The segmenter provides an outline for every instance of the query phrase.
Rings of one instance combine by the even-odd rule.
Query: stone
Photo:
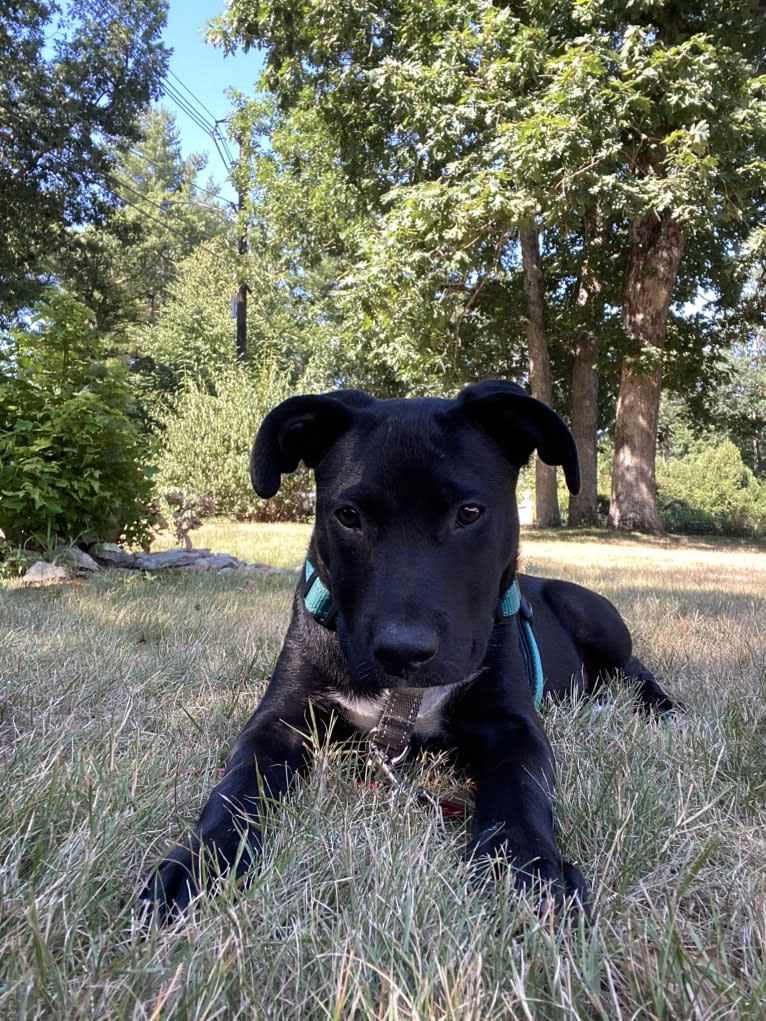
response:
[[[158,570],[172,568],[182,568],[187,567],[210,554],[210,549],[203,550],[170,550],[153,553],[139,553],[134,555],[133,560],[136,567],[142,570]]]
[[[244,562],[231,555],[225,554],[212,554],[204,557],[202,562],[208,565],[209,569],[215,569],[219,570],[225,568],[240,568],[244,566]]]
[[[93,545],[87,554],[76,547],[58,547],[57,558],[66,560],[69,568],[60,567],[53,571],[45,571],[50,566],[41,561],[35,565],[35,571],[28,574],[30,584],[41,584],[54,580],[62,580],[76,573],[99,571],[103,567],[111,569],[157,572],[168,570],[178,570],[192,572],[216,571],[221,573],[240,572],[254,572],[262,574],[295,575],[294,569],[273,567],[262,563],[252,564],[230,554],[213,554],[208,548],[192,549],[174,549],[155,552],[130,553],[113,543],[101,543]]]
[[[89,554],[75,546],[70,547],[56,547],[56,556],[57,558],[73,565],[77,571],[98,571],[101,569],[98,564]]]
[[[180,569],[186,572],[192,572],[197,573],[209,571],[213,568],[212,567],[205,558],[201,558],[180,566]]]
[[[22,578],[22,583],[27,584],[48,584],[66,580],[70,577],[70,572],[65,566],[52,564],[44,561],[37,561],[31,565]]]
[[[90,548],[90,555],[95,561],[104,566],[122,568],[129,568],[134,566],[133,555],[122,549],[119,545],[112,543],[101,543]]]

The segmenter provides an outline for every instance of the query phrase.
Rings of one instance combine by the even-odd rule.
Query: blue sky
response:
[[[225,117],[231,108],[224,92],[229,86],[252,95],[260,70],[260,60],[256,52],[225,57],[222,51],[205,42],[205,23],[225,9],[224,0],[170,0],[167,24],[163,38],[167,46],[173,50],[169,64],[168,85],[196,111],[198,117],[194,118],[168,94],[160,102],[176,114],[176,124],[181,135],[183,154],[206,151],[209,155],[207,171],[221,185],[226,180],[226,169],[212,139],[194,119],[202,120],[208,127],[217,119]],[[229,184],[222,189],[222,196],[232,199],[235,193]],[[236,147],[229,143],[232,152],[236,154]]]

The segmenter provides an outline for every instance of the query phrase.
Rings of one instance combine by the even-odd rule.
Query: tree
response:
[[[597,485],[598,481],[596,436],[599,422],[599,361],[600,349],[607,346],[601,336],[605,311],[604,289],[597,267],[598,256],[604,244],[603,217],[597,204],[596,209],[586,214],[583,232],[583,252],[573,298],[578,311],[590,310],[590,322],[580,316],[574,326],[571,380],[571,430],[579,452],[581,483],[580,492],[569,496],[568,523],[569,527],[586,527],[598,524]]]
[[[670,306],[685,247],[701,235],[716,234],[717,244],[725,249],[742,240],[742,229],[766,198],[759,166],[766,153],[766,123],[757,80],[764,63],[766,40],[762,18],[752,16],[751,5],[712,3],[694,5],[680,4],[649,10],[643,22],[623,31],[630,78],[638,84],[624,136],[624,166],[640,199],[629,227],[622,322],[627,341],[617,411],[610,525],[626,528],[661,530],[656,508],[655,458],[663,356]]]
[[[616,422],[611,521],[614,526],[656,529],[654,456],[663,364],[670,340],[685,331],[669,331],[673,299],[703,287],[724,294],[727,266],[765,202],[761,163],[766,152],[766,129],[760,76],[766,44],[766,20],[752,15],[750,0],[671,3],[592,0],[570,5],[531,3],[511,7],[482,2],[428,4],[419,0],[349,7],[291,0],[254,4],[233,0],[217,31],[226,45],[264,45],[268,57],[265,81],[284,111],[315,106],[335,144],[339,165],[365,198],[380,211],[374,243],[384,255],[409,249],[405,294],[421,299],[428,282],[434,323],[445,322],[444,308],[468,305],[475,311],[494,283],[507,286],[519,231],[532,215],[542,230],[544,252],[552,238],[571,250],[557,252],[554,263],[569,266],[569,278],[546,288],[546,302],[562,309],[593,252],[588,232],[604,239],[598,263],[607,270],[603,288],[579,290],[582,300],[571,301],[567,321],[584,325],[577,338],[592,330],[592,306],[606,308],[606,290],[622,314],[617,345],[599,343],[601,364],[619,357],[621,372]],[[591,366],[580,378],[595,406],[594,343],[572,343],[572,335],[555,340]],[[585,442],[589,453],[595,448],[592,411]],[[547,315],[549,348],[551,324],[564,314]],[[390,275],[406,275],[389,259]],[[397,310],[396,323],[406,321],[406,311]]]
[[[735,345],[727,359],[729,377],[717,392],[712,414],[717,429],[723,431],[738,447],[744,463],[761,480],[766,480],[766,339],[761,332],[746,341]]]
[[[530,390],[533,397],[549,405],[553,405],[553,392],[545,315],[545,279],[540,255],[539,234],[536,224],[530,220],[521,225],[520,236],[525,294],[527,303],[527,326]],[[545,465],[537,455],[535,461],[535,475],[536,523],[541,527],[560,527],[561,521],[558,504],[555,468]]]
[[[159,312],[155,323],[137,327],[134,340],[142,356],[136,360],[141,376],[142,403],[149,412],[191,380],[201,391],[214,392],[216,379],[237,361],[232,303],[237,287],[239,260],[234,246],[225,239],[218,239],[196,248],[179,266],[177,277],[170,285],[167,300]],[[256,282],[249,308],[249,333],[251,340],[248,360],[256,371],[278,367],[287,385],[306,374],[305,360],[296,353],[297,345],[289,335],[300,327],[293,318],[294,307],[270,261],[256,252],[247,258],[247,275]]]
[[[0,24],[0,319],[8,320],[21,306],[34,299],[44,285],[50,253],[64,248],[67,228],[99,220],[109,206],[108,181],[116,150],[123,150],[139,137],[137,115],[160,91],[168,55],[160,40],[166,12],[166,0],[114,0],[106,17],[90,4],[59,4],[45,0],[25,0],[15,4],[4,4]]]
[[[210,179],[202,186],[198,180],[208,161],[204,154],[182,155],[180,136],[175,124],[175,116],[161,106],[144,111],[140,118],[141,138],[131,150],[117,156],[115,168],[110,177],[111,187],[120,204],[110,221],[109,230],[119,235],[132,234],[133,242],[124,252],[120,270],[140,297],[144,321],[153,322],[167,297],[169,286],[176,276],[179,264],[203,242],[226,235],[234,246],[232,217],[227,218],[225,205],[217,198],[218,188]]]
[[[535,195],[548,225],[561,227],[580,217],[584,239],[595,216],[603,222],[597,233],[607,239],[622,268],[622,337],[618,349],[622,365],[616,420],[610,523],[617,527],[658,530],[654,474],[657,419],[673,294],[703,288],[724,297],[732,262],[753,222],[762,216],[766,194],[759,168],[766,153],[766,130],[760,76],[766,51],[766,21],[753,15],[750,3],[603,3],[599,1],[574,5],[567,15],[548,24],[540,48],[544,61],[524,95],[517,97],[518,110],[493,154]],[[577,356],[593,359],[592,342]],[[591,403],[596,380],[590,379]],[[698,349],[707,340],[699,334]]]
[[[356,204],[339,255],[336,298],[342,317],[340,328],[350,338],[347,353],[355,380],[362,374],[381,392],[422,391],[461,383],[477,374],[509,373],[509,365],[519,365],[524,329],[520,316],[512,316],[514,301],[521,293],[521,280],[511,281],[512,228],[465,202],[464,208],[455,209],[460,196],[427,193],[434,177],[412,148],[417,142],[415,130],[400,130],[385,86],[336,91],[334,78],[344,74],[331,61],[345,57],[331,49],[337,30],[346,33],[338,46],[357,48],[360,61],[371,47],[363,29],[337,7],[327,11],[328,21],[316,11],[320,35],[314,40],[299,11],[275,8],[273,17],[263,8],[265,20],[281,31],[284,12],[285,35],[279,39],[270,75],[281,123],[317,125],[315,137],[327,140],[331,170],[323,175],[321,189],[331,199],[340,195],[344,208]],[[380,24],[381,42],[374,59],[397,44],[389,24]],[[230,11],[236,24],[252,23],[253,9],[243,5]],[[229,46],[244,40],[222,24],[217,36]],[[328,45],[328,64],[314,76],[315,54]],[[302,158],[293,162],[289,176],[298,181],[306,163]],[[306,219],[296,218],[293,229],[282,234],[290,238]],[[301,31],[300,48],[295,48],[296,39],[288,21]],[[494,231],[475,223],[477,210]],[[426,19],[432,17],[430,4],[419,9]],[[417,195],[405,189],[418,184],[424,191]],[[441,227],[452,226],[448,241]],[[303,207],[312,206],[313,192]],[[311,61],[302,58],[311,49]],[[433,161],[443,168],[444,158]]]
[[[184,159],[174,115],[160,106],[145,110],[138,119],[141,136],[127,152],[112,151],[113,165],[107,180],[116,204],[99,223],[66,231],[66,244],[53,260],[57,278],[94,311],[98,328],[111,335],[112,344],[139,355],[135,325],[154,322],[184,259],[202,243],[226,235],[233,248],[233,224],[211,181],[200,185],[199,178],[207,157],[196,153]]]
[[[314,109],[302,109],[285,116],[268,96],[250,100],[235,93],[236,110],[229,129],[238,140],[242,156],[235,171],[236,186],[244,197],[240,229],[247,233],[249,254],[241,263],[250,291],[250,320],[256,359],[268,350],[280,360],[291,380],[304,379],[304,385],[319,388],[360,381],[367,360],[361,347],[348,342],[352,328],[338,282],[358,260],[360,239],[366,237],[371,223],[370,211],[340,170],[329,134]]]

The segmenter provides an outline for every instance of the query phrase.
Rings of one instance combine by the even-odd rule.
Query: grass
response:
[[[312,778],[274,815],[262,867],[245,893],[227,886],[177,929],[142,937],[129,910],[140,875],[195,819],[229,746],[258,699],[281,644],[293,586],[290,576],[198,575],[155,577],[109,575],[35,590],[7,581],[0,590],[0,756],[5,780],[0,819],[0,1018],[105,1019],[477,1019],[761,1019],[766,998],[766,606],[766,557],[752,546],[526,533],[522,541],[527,568],[592,584],[616,602],[632,625],[638,650],[687,709],[683,722],[657,725],[635,716],[624,693],[596,712],[586,703],[545,709],[546,724],[559,763],[558,817],[563,851],[580,864],[595,893],[598,915],[591,931],[556,932],[506,881],[484,892],[473,889],[458,858],[465,825],[440,822],[391,793],[358,787],[358,763],[334,749],[320,749]],[[228,526],[219,522],[194,533],[195,545],[297,567],[309,532],[304,526]],[[459,783],[430,759],[411,768],[435,787]]]
[[[251,563],[263,563],[275,566],[298,569],[302,565],[311,532],[311,525],[302,523],[256,524],[215,519],[204,524],[189,534],[195,548],[207,548],[216,553],[227,553],[241,558]],[[163,533],[152,548],[156,550],[175,547],[175,540],[170,533]]]

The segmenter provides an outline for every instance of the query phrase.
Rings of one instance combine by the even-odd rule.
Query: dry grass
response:
[[[595,713],[588,703],[545,710],[561,774],[558,811],[562,846],[582,867],[597,897],[598,917],[591,932],[556,933],[508,884],[477,893],[457,863],[463,824],[442,824],[394,796],[358,788],[355,761],[323,749],[311,780],[276,814],[261,870],[246,893],[227,887],[177,930],[140,938],[129,909],[139,874],[195,817],[231,742],[258,698],[284,632],[292,587],[291,578],[207,575],[127,579],[115,576],[30,591],[11,581],[0,588],[0,750],[6,792],[0,813],[0,1018],[17,1018],[470,1019],[761,1019],[766,998],[766,638],[763,631],[766,558],[753,547],[525,534],[527,568],[592,584],[614,600],[632,623],[638,651],[688,709],[682,723],[657,725],[634,716],[624,695]],[[194,534],[196,544],[297,567],[308,532],[304,527],[214,525]],[[436,762],[413,767],[436,784],[452,782]]]
[[[298,569],[303,561],[311,532],[311,525],[298,523],[258,524],[213,519],[207,521],[198,529],[189,534],[195,548],[208,548],[215,552],[227,553],[241,558],[251,563],[265,563],[275,566]],[[173,548],[176,540],[170,533],[162,533],[152,548],[156,549]]]

